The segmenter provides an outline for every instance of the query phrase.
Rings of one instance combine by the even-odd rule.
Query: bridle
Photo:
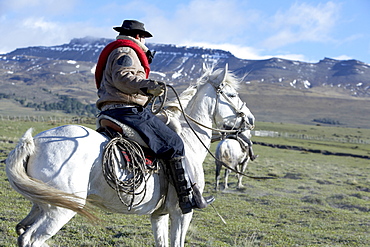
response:
[[[225,126],[224,124],[225,129],[220,129],[206,126],[193,118],[182,110],[181,110],[186,117],[196,124],[204,128],[209,129],[213,131],[225,133],[233,133],[233,134],[242,132],[246,130],[247,129],[252,130],[255,126],[250,124],[246,121],[246,116],[244,112],[242,110],[245,105],[246,105],[244,101],[239,109],[235,104],[234,104],[230,98],[223,90],[224,89],[226,85],[222,83],[217,87],[213,85],[211,85],[215,88],[217,97],[216,98],[216,107],[220,106],[219,105],[219,99],[222,95],[229,104],[234,111],[237,118],[241,118],[240,126],[236,128],[237,119],[235,122],[233,126]],[[216,121],[214,118],[214,122],[216,123]]]
[[[239,132],[239,133],[244,131],[247,129],[252,130],[254,129],[254,125],[250,124],[246,121],[246,115],[242,110],[246,104],[247,103],[243,102],[242,103],[239,109],[230,98],[223,90],[226,86],[223,82],[217,87],[215,87],[217,96],[216,101],[216,107],[220,106],[219,105],[220,96],[224,96],[222,97],[227,101],[234,111],[236,116],[236,118],[235,122],[233,126],[223,126],[228,129],[222,130],[217,130],[217,131],[225,133],[235,133]],[[237,121],[241,117],[241,121],[239,127],[236,127]],[[216,122],[215,119],[214,122]]]

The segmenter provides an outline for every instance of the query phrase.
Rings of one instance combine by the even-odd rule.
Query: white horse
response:
[[[248,163],[250,159],[249,154],[249,145],[245,142],[239,138],[226,138],[221,140],[217,146],[215,154],[216,158],[215,165],[216,163],[216,171],[215,175],[216,179],[216,184],[215,189],[219,191],[219,187],[220,180],[221,170],[223,166],[222,162],[239,172],[244,173],[247,167]],[[230,173],[230,169],[225,168],[224,179],[224,190],[228,189],[228,177]],[[238,179],[237,188],[239,189],[243,187],[242,181],[243,175],[239,174],[236,174]],[[251,137],[250,130],[245,130],[242,134],[249,138]]]
[[[174,188],[169,182],[163,168],[157,173],[145,175],[146,183],[136,190],[141,191],[146,185],[145,193],[134,195],[120,192],[118,197],[116,191],[109,186],[104,177],[102,169],[103,150],[109,140],[103,135],[87,127],[75,125],[66,125],[47,130],[33,137],[30,129],[25,133],[14,150],[10,153],[6,161],[6,170],[9,181],[13,188],[34,203],[29,214],[17,225],[18,241],[18,246],[47,246],[45,241],[54,235],[77,213],[93,218],[85,206],[86,201],[114,213],[150,215],[156,246],[168,246],[169,230],[169,218],[170,220],[170,240],[171,246],[184,246],[185,238],[193,213],[183,215],[178,205],[177,195]],[[225,124],[243,124],[240,112],[246,114],[246,120],[253,118],[249,110],[238,96],[235,88],[238,84],[234,77],[225,68],[207,72],[199,81],[196,87],[190,87],[186,92],[188,99],[185,113],[202,126],[190,121],[193,131],[181,115],[179,119],[182,130],[180,135],[184,142],[185,148],[187,173],[191,175],[199,186],[202,192],[205,184],[202,164],[207,154],[207,150],[202,145],[199,139],[203,142],[206,147],[210,146],[212,133],[211,126],[221,127]],[[126,207],[122,202],[128,203],[133,199],[133,208]],[[118,175],[122,177],[133,175],[124,173]]]

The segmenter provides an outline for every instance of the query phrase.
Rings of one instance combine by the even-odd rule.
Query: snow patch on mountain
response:
[[[150,75],[154,75],[154,74],[162,77],[166,77],[166,74],[161,72],[156,71],[152,71],[151,70]]]

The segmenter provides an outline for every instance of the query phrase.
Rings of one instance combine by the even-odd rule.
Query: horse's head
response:
[[[246,103],[241,100],[237,92],[240,82],[232,73],[228,72],[228,65],[223,69],[218,69],[214,71],[212,68],[204,68],[205,72],[202,77],[198,80],[196,85],[190,87],[182,92],[178,100],[166,102],[165,106],[166,106],[167,113],[176,118],[180,117],[181,112],[181,108],[185,109],[188,118],[193,118],[192,120],[199,123],[200,116],[204,116],[205,112],[201,112],[202,107],[200,102],[204,99],[213,99],[209,103],[212,112],[212,116],[209,116],[216,128],[224,130],[226,129],[230,130],[243,131],[247,129],[253,129],[255,120],[253,115],[246,105]],[[194,115],[198,114],[198,116],[194,120]],[[182,104],[178,104],[180,100]],[[212,93],[209,92],[211,89]]]
[[[227,63],[224,69],[218,69],[214,71],[209,73],[208,78],[209,83],[216,89],[217,95],[217,99],[214,117],[214,123],[216,124],[217,128],[241,130],[249,129],[253,129],[254,125],[255,119],[253,115],[246,105],[246,103],[241,100],[238,94],[237,90],[240,83],[233,74],[228,71],[228,66]]]

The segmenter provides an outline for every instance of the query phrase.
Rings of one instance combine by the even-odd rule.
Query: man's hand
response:
[[[154,88],[150,89],[147,90],[147,93],[152,95],[155,96],[159,96],[163,95],[166,86],[165,83],[157,81],[155,81],[156,84]]]

